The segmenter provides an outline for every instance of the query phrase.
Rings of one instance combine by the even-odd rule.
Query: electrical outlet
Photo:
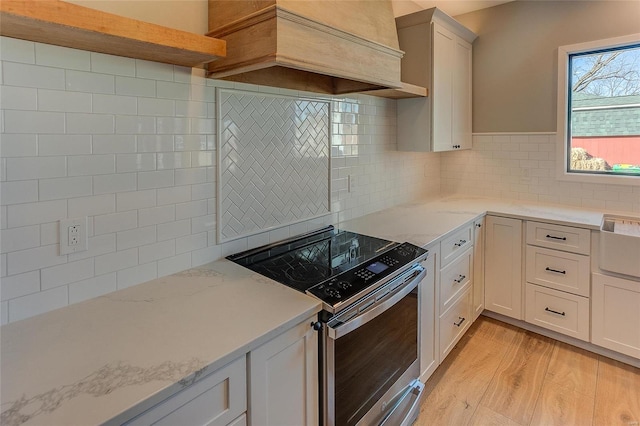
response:
[[[60,220],[59,224],[60,246],[60,255],[68,254],[88,250],[87,225],[87,217],[83,218],[67,219]]]

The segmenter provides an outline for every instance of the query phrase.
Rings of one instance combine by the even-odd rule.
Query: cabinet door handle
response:
[[[475,226],[478,228],[481,228],[482,226],[482,224],[481,223],[477,223]]]
[[[547,267],[544,269],[547,271],[556,273],[565,275],[566,273],[566,271],[562,270],[558,270]]]
[[[565,316],[565,312],[560,312],[553,310],[548,307],[545,307],[545,311],[559,315],[564,316]]]
[[[459,317],[459,322],[455,323],[454,321],[454,324],[455,326],[460,327],[461,325],[465,320],[465,318],[463,317]]]
[[[548,234],[547,233],[546,238],[565,241],[568,239],[565,237],[561,237],[553,236]]]
[[[463,239],[464,240],[459,240],[459,242],[458,243],[454,243],[454,246],[460,247],[466,243],[467,241]]]
[[[460,283],[467,277],[464,275],[459,275],[459,278],[458,279],[454,279],[455,282]]]

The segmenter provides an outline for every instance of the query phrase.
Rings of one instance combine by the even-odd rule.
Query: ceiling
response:
[[[450,16],[454,16],[506,3],[513,0],[391,0],[395,17],[404,15],[428,8],[437,7]]]

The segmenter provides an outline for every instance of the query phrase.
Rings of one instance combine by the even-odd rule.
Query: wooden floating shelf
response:
[[[388,98],[397,99],[401,99],[423,97],[428,97],[428,89],[424,87],[411,84],[403,82],[401,88],[395,89],[384,89],[361,92],[364,94]]]
[[[0,35],[15,38],[95,52],[191,67],[211,62],[226,55],[226,41],[141,21],[57,0],[24,1],[12,0],[1,0],[0,5]]]

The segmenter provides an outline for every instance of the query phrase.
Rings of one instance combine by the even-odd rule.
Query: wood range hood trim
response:
[[[101,53],[190,67],[199,66],[216,60],[226,55],[226,41],[137,20],[58,0],[0,0],[0,35],[25,40]]]
[[[208,36],[219,38],[227,41],[229,49],[227,58],[210,64],[208,76],[213,78],[329,94],[343,94],[383,89],[395,89],[403,87],[400,81],[400,64],[404,51],[332,26],[277,4],[271,5],[223,25],[207,33]],[[290,34],[297,31],[304,32],[306,46]],[[341,58],[334,50],[346,52]],[[251,54],[245,54],[249,49],[255,49]],[[234,54],[242,50],[243,57]]]

